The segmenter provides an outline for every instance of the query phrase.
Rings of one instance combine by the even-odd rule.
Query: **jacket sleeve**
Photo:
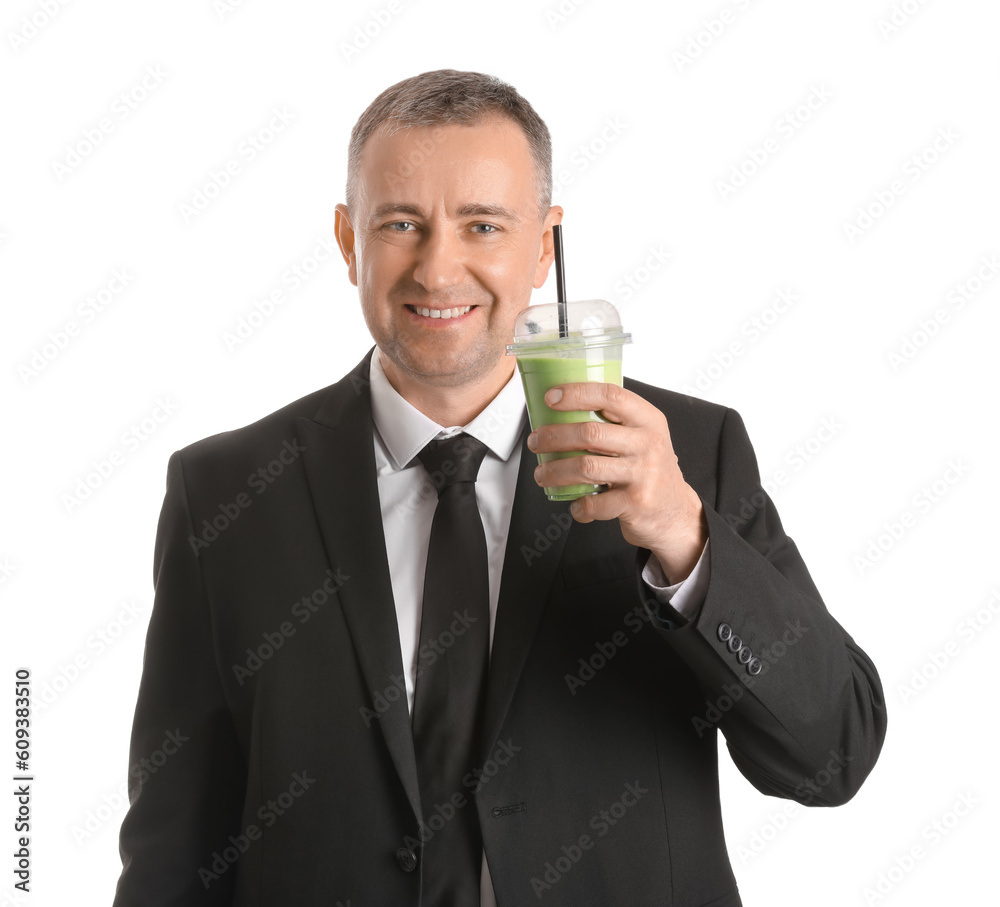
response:
[[[680,626],[665,620],[660,625],[664,639],[695,674],[705,694],[704,712],[691,718],[699,735],[719,727],[738,770],[761,792],[811,805],[838,806],[853,797],[877,761],[886,732],[886,712],[880,680],[870,659],[827,610],[793,541],[785,534],[774,505],[762,487],[755,456],[740,415],[728,409],[720,431],[715,500],[703,500],[708,525],[711,566],[706,598],[695,619]]]
[[[158,524],[154,555],[154,603],[147,633],[142,672],[132,731],[128,777],[130,807],[121,827],[120,850],[123,866],[113,907],[156,907],[231,904],[236,868],[218,855],[227,848],[229,835],[238,836],[247,775],[217,669],[208,604],[202,586],[199,559],[189,540],[193,535],[180,452],[169,460],[166,493]]]

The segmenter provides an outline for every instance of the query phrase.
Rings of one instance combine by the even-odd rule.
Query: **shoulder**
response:
[[[630,378],[625,378],[624,387],[644,398],[663,412],[667,419],[672,436],[684,437],[701,444],[717,442],[727,418],[739,418],[735,411],[726,406],[677,392],[647,384]]]
[[[333,384],[310,393],[293,401],[249,424],[200,439],[178,450],[172,457],[182,461],[186,472],[189,468],[212,469],[220,468],[230,473],[249,467],[252,472],[278,456],[286,463],[290,453],[298,444],[300,419],[315,420],[334,409],[346,399],[357,400],[368,386],[368,367],[372,351],[370,350],[363,360],[342,378]]]
[[[186,481],[204,487],[226,488],[234,481],[268,466],[274,460],[287,465],[297,460],[301,446],[296,424],[300,418],[312,418],[330,391],[329,387],[308,394],[246,425],[214,434],[191,443],[173,453],[169,461],[182,471]]]
[[[681,393],[626,379],[623,385],[656,406],[666,417],[672,444],[684,477],[708,501],[715,501],[717,477],[732,470],[756,470],[756,458],[742,419],[735,409]]]

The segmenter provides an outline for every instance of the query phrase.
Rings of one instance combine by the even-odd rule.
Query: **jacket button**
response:
[[[416,855],[410,850],[406,848],[400,848],[396,853],[396,860],[401,869],[406,872],[411,872],[416,868],[417,862]]]
[[[729,637],[729,638],[726,644],[731,653],[736,653],[742,647],[743,643],[742,639],[738,635],[734,634]]]
[[[733,633],[732,628],[725,622],[719,624],[718,629],[718,638],[723,642],[727,642]]]
[[[753,654],[748,646],[744,645],[737,653],[737,658],[740,664],[747,665],[753,658]]]
[[[762,661],[757,657],[752,657],[750,661],[746,664],[746,669],[749,675],[756,675],[760,673],[762,669]]]

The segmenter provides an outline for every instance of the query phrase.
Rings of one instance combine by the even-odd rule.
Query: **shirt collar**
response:
[[[483,442],[495,456],[504,461],[510,457],[519,439],[525,412],[525,403],[516,369],[511,378],[481,413],[465,426],[441,426],[415,408],[393,388],[382,367],[381,352],[377,347],[371,358],[370,371],[370,387],[373,421],[395,469],[404,469],[428,443],[437,436],[447,437],[463,431]]]

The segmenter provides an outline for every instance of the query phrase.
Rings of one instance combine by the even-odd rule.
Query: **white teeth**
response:
[[[419,314],[425,317],[448,319],[454,317],[459,317],[465,314],[471,310],[472,306],[467,306],[448,309],[433,309],[418,307],[414,307],[415,311]]]

